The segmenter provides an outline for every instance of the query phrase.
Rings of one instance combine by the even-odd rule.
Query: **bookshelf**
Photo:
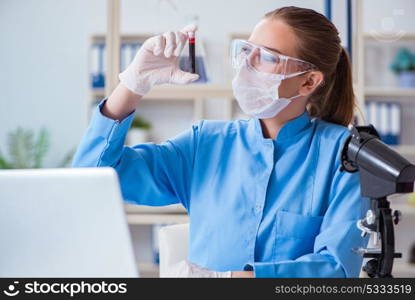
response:
[[[401,87],[398,85],[396,75],[390,71],[389,66],[397,50],[401,47],[406,47],[414,51],[415,49],[415,34],[409,34],[399,35],[399,39],[395,40],[389,40],[394,36],[391,33],[387,34],[386,33],[370,34],[366,33],[363,38],[365,59],[367,62],[367,68],[365,68],[365,76],[364,101],[371,101],[389,103],[398,103],[401,107],[401,111],[406,110],[406,113],[401,113],[401,123],[405,124],[409,123],[407,118],[410,116],[415,118],[415,87]],[[415,138],[404,141],[402,145],[393,146],[394,149],[409,159],[415,159]],[[406,131],[415,129],[407,126],[401,126],[401,135]],[[373,78],[377,77],[379,82]],[[412,114],[408,113],[412,110]]]
[[[398,103],[401,107],[401,124],[405,124],[409,123],[408,116],[415,118],[415,87],[399,87],[396,76],[390,70],[389,66],[398,48],[406,47],[415,52],[415,33],[387,32],[365,32],[363,18],[363,4],[361,0],[355,0],[354,5],[353,17],[354,22],[353,45],[352,54],[354,85],[359,108],[365,116],[366,115],[365,108],[366,101],[373,101],[381,103]],[[401,126],[400,136],[404,136],[403,132],[407,133],[406,138],[403,143],[392,147],[402,155],[413,161],[415,159],[415,135],[406,131],[415,130],[406,126]],[[365,120],[357,113],[359,126],[365,124]],[[414,138],[408,138],[412,135]]]

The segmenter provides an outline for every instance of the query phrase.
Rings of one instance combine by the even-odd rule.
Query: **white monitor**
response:
[[[111,168],[75,168],[71,169],[39,169],[17,170],[0,170],[0,277],[138,277],[138,271],[136,265],[116,172]]]

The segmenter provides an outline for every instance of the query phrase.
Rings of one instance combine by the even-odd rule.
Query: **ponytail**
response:
[[[349,56],[342,46],[341,50],[336,68],[333,74],[329,78],[325,78],[325,83],[310,97],[309,110],[310,114],[323,120],[334,123],[346,126],[352,122],[354,114],[355,102],[355,97],[353,89],[352,74],[351,66]]]
[[[324,83],[313,92],[308,101],[307,108],[309,115],[330,122],[346,126],[352,122],[354,113],[355,103],[355,98],[353,90],[352,74],[350,61],[347,53],[341,45],[339,34],[333,23],[324,16],[314,10],[290,6],[277,9],[266,14],[265,18],[279,19],[283,21],[291,27],[298,38],[297,52],[298,58],[309,62],[315,65],[324,74]]]

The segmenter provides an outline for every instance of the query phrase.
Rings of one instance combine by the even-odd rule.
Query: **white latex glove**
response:
[[[125,71],[119,74],[119,78],[122,84],[135,93],[141,95],[145,94],[155,85],[167,83],[178,84],[186,84],[198,79],[199,75],[180,70],[179,65],[179,56],[188,41],[188,32],[195,32],[198,28],[194,25],[188,25],[180,31],[169,32],[149,38],[144,43],[140,48],[132,62]]]
[[[231,278],[231,271],[224,272],[220,272],[212,271],[192,263],[186,260],[184,260],[169,267],[169,270],[165,277],[173,277],[178,278],[182,277],[189,278]]]

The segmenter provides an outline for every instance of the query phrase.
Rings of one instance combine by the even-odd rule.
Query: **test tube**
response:
[[[189,56],[191,71],[191,73],[196,73],[196,66],[195,47],[195,32],[191,31],[188,36],[189,36],[188,43],[189,41]]]

